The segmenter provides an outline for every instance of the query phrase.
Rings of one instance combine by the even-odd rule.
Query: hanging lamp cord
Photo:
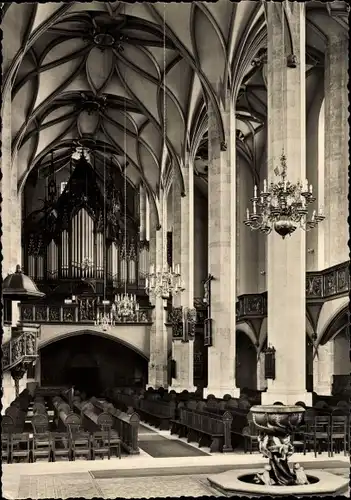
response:
[[[125,272],[124,293],[125,299],[127,295],[127,288],[128,266],[128,261],[127,257],[128,253],[127,244],[127,176],[127,132],[126,109],[126,98],[127,92],[125,80],[126,80],[126,69],[124,66],[124,79],[123,77],[124,83],[125,92],[124,103],[124,239],[125,261]],[[124,15],[126,18],[126,3],[124,6]]]
[[[107,262],[106,255],[106,170],[105,147],[104,145],[104,149],[103,172],[103,201],[104,199],[103,208],[103,216],[104,222],[103,220],[104,233],[103,248],[104,256],[103,254],[104,260],[104,264],[103,262],[104,268],[103,280],[104,292],[104,301],[106,300],[106,273],[107,271],[106,266]],[[104,302],[104,315],[105,315],[106,307]]]
[[[166,137],[166,123],[167,119],[166,98],[166,4],[167,3],[163,2],[163,69],[163,130],[163,143],[164,165],[164,170],[166,167],[167,156]],[[162,223],[162,236],[163,246],[162,251],[163,255],[162,264],[167,270],[167,251],[166,234],[164,226],[164,223]]]

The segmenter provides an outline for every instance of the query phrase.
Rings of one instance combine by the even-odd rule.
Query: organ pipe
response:
[[[61,253],[62,263],[61,267],[62,277],[68,277],[69,273],[69,238],[68,233],[65,229],[62,233],[62,242]]]
[[[49,279],[53,279],[57,277],[58,261],[58,251],[56,243],[52,240],[48,246],[47,249],[47,274]]]
[[[100,280],[104,278],[104,233],[96,231],[96,222],[85,208],[81,208],[71,220],[68,229],[62,231],[58,242],[52,239],[46,247],[44,256],[28,255],[27,259],[28,273],[31,278],[41,280],[45,279],[52,280],[60,278],[95,278]],[[137,284],[140,278],[144,279],[149,269],[147,241],[143,241],[139,247],[133,239],[124,250],[114,241],[106,242],[106,269],[107,279],[113,281],[113,286],[117,288],[122,284]]]
[[[37,279],[42,280],[44,277],[44,257],[40,255],[37,258],[37,269],[36,276],[37,274]]]

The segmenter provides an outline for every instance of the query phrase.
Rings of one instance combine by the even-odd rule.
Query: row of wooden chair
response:
[[[304,455],[308,451],[314,451],[315,457],[324,450],[328,452],[328,456],[332,456],[336,453],[343,451],[345,455],[350,453],[350,418],[346,415],[340,415],[335,412],[328,416],[315,415],[311,418],[305,418],[304,425],[297,429],[295,434],[292,435],[292,443],[296,449],[303,450]],[[258,450],[258,440],[259,432],[252,420],[252,416],[249,412],[248,417],[248,425],[243,429],[244,441],[244,451],[252,453],[254,449]]]
[[[303,449],[304,455],[308,449],[310,451],[313,449],[315,457],[323,451],[327,451],[329,456],[333,456],[335,451],[337,453],[343,451],[345,455],[350,452],[350,420],[347,416],[335,415],[329,416],[316,416],[312,419],[305,419],[304,427],[300,430],[303,436]]]
[[[106,456],[109,460],[114,455],[121,458],[121,450],[120,441],[115,439],[111,440],[109,431],[94,432],[93,434],[88,432],[82,431],[75,433],[62,433],[54,432],[38,433],[31,435],[27,433],[2,434],[2,458],[3,462],[12,463],[17,461],[34,462],[39,458],[43,458],[53,462],[60,457],[73,461],[78,457],[84,457],[89,460],[93,460],[100,455],[102,459]]]

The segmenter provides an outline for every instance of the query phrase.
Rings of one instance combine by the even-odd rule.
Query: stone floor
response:
[[[90,474],[86,473],[46,475],[21,475],[17,499],[32,498],[84,498],[89,499],[94,497],[107,498],[143,498],[191,496],[195,497],[206,496],[221,496],[207,484],[207,475],[185,476],[170,476],[162,477],[156,476],[113,479],[102,479],[94,480]]]
[[[208,484],[207,479],[208,475],[239,467],[256,467],[261,468],[265,460],[257,454],[251,455],[232,455],[180,458],[155,459],[151,457],[130,457],[120,460],[116,459],[91,461],[79,460],[75,462],[49,463],[40,461],[34,464],[19,464],[3,465],[2,492],[5,499],[79,498],[147,498],[193,496],[191,497],[209,496],[220,497],[219,493]],[[349,478],[349,460],[345,457],[329,458],[324,454],[316,460],[313,455],[297,455],[293,458],[307,467],[319,467],[334,474]]]

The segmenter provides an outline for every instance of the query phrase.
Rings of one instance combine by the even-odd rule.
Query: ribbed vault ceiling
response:
[[[169,166],[173,164],[180,173],[185,152],[205,159],[207,125],[206,106],[209,100],[216,111],[219,128],[223,135],[221,116],[221,93],[216,83],[224,82],[237,99],[237,134],[242,152],[250,163],[255,163],[255,155],[261,154],[265,139],[263,131],[266,118],[266,88],[264,64],[250,64],[266,45],[265,14],[262,2],[243,1],[239,3],[220,0],[215,3],[198,2],[186,3],[139,3],[123,4],[119,2],[65,3],[23,3],[4,6],[3,28],[3,93],[12,85],[12,154],[16,161],[21,185],[33,168],[47,164],[53,150],[56,168],[61,168],[67,163],[72,147],[82,142],[93,149],[99,163],[104,155],[112,156],[117,169],[128,160],[128,177],[136,185],[142,178],[150,191],[157,197],[159,189],[169,177]],[[314,25],[312,30],[314,66],[320,64],[319,56],[324,52],[323,29]],[[318,12],[317,26],[330,14],[324,6]],[[315,16],[317,2],[308,2],[309,16]],[[163,151],[163,135],[165,122],[167,149]],[[336,17],[343,22],[344,11],[340,8]]]

